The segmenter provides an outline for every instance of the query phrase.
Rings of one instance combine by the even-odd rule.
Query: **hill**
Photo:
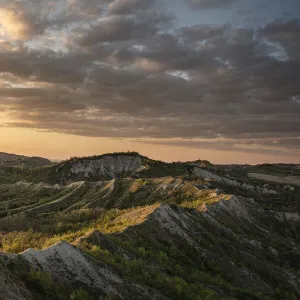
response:
[[[0,293],[5,300],[22,299],[176,299],[194,300],[207,299],[298,299],[300,295],[300,207],[299,203],[300,187],[296,185],[270,181],[248,175],[252,173],[273,176],[298,176],[299,165],[262,165],[258,166],[240,165],[214,165],[203,161],[168,163],[153,160],[135,153],[116,153],[98,156],[72,159],[42,168],[7,171],[3,176],[14,176],[0,184]]]
[[[160,161],[152,160],[135,152],[126,152],[124,153],[114,153],[88,157],[74,157],[68,160],[60,162],[56,164],[49,165],[28,169],[13,168],[7,170],[7,174],[16,177],[17,179],[24,178],[28,181],[64,184],[80,181],[91,181],[108,180],[116,178],[158,177],[188,175],[186,167],[187,163],[167,163]]]
[[[29,157],[21,155],[12,154],[0,152],[0,167],[8,167],[29,168],[35,168],[44,166],[52,164],[51,163],[51,161],[45,158],[37,157]]]

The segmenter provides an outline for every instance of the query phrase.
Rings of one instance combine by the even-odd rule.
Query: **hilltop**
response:
[[[298,299],[300,295],[300,214],[300,187],[297,180],[299,176],[299,165],[269,164],[255,166],[245,165],[214,165],[206,161],[179,162],[169,163],[153,160],[134,152],[68,159],[62,162],[35,168],[4,167],[0,187],[0,294],[4,296],[4,300],[27,299],[132,299],[184,299],[188,300],[217,299]]]

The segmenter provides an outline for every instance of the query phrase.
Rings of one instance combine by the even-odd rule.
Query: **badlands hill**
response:
[[[300,204],[300,187],[297,180],[300,172],[299,165],[213,165],[206,161],[168,163],[152,160],[137,153],[115,153],[98,156],[72,159],[59,163],[35,168],[3,167],[0,186],[0,277],[0,294],[4,300],[27,299],[185,299],[300,299]]]

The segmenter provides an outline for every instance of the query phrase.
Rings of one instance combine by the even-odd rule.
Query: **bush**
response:
[[[102,296],[98,299],[100,300],[115,300],[119,299],[115,296],[111,294],[106,294],[108,295]]]
[[[57,289],[58,291],[58,286],[56,282],[52,278],[51,274],[37,270],[32,270],[28,273],[27,278],[27,280],[29,284],[33,289],[46,295],[57,296],[58,296]]]
[[[24,251],[29,248],[40,248],[42,244],[42,242],[46,240],[47,237],[45,236],[41,233],[36,233],[32,231],[34,230],[30,230],[25,232],[21,232],[14,231],[16,232],[11,232],[2,236],[1,241],[2,247],[1,251],[7,252],[18,253]]]
[[[70,300],[89,300],[91,299],[88,293],[88,292],[81,288],[79,289],[74,291],[70,296]]]

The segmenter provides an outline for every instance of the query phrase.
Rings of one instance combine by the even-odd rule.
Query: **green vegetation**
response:
[[[37,270],[32,270],[28,273],[27,278],[27,283],[32,289],[36,290],[36,291],[48,296],[51,300],[52,297],[57,297],[58,299],[62,299],[66,297],[67,292],[62,286],[57,284],[53,279],[51,275],[51,274]]]
[[[43,299],[69,300],[92,300],[92,298],[87,291],[82,288],[77,289],[73,290],[62,285],[54,281],[50,273],[32,269],[27,273],[25,281],[28,287],[32,290],[42,295],[43,295]]]
[[[74,291],[70,296],[70,300],[89,300],[91,299],[89,293],[83,289],[81,288],[79,289]]]
[[[166,253],[161,251],[157,253],[148,251],[147,253],[139,247],[139,251],[142,258],[138,258],[130,261],[126,260],[119,255],[113,254],[106,250],[103,250],[99,247],[94,245],[84,244],[83,249],[87,253],[98,259],[107,263],[119,271],[123,276],[130,277],[143,284],[147,284],[173,299],[184,299],[189,300],[198,299],[196,300],[205,299],[216,299],[216,293],[212,290],[206,288],[198,282],[200,278],[194,277],[190,283],[185,280],[181,277],[167,274],[161,271],[154,271],[149,265],[146,260],[148,255],[158,263],[176,271],[176,265],[174,270]]]

